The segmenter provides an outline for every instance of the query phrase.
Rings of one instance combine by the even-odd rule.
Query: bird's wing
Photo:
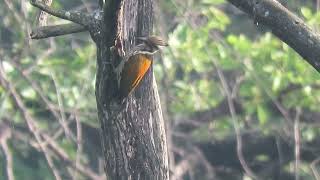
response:
[[[126,63],[124,67],[121,75],[120,86],[120,94],[121,98],[127,97],[139,84],[142,79],[148,70],[151,64],[151,59],[147,56],[139,54],[137,54],[130,58],[129,59]]]

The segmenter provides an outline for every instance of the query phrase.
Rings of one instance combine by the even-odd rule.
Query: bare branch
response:
[[[41,132],[41,136],[45,140],[41,143],[41,147],[42,146],[47,148],[49,153],[53,155],[59,162],[63,162],[64,163],[88,178],[86,179],[95,180],[105,180],[104,175],[104,174],[99,175],[91,169],[88,165],[86,166],[80,163],[76,166],[76,165],[75,161],[70,158],[69,156],[52,137],[44,132]],[[24,142],[26,142],[36,149],[40,148],[40,144],[33,140],[22,130],[15,128],[12,132],[14,138],[16,138]]]
[[[75,118],[76,122],[77,136],[77,147],[76,158],[75,167],[77,168],[79,165],[81,159],[80,158],[82,151],[83,147],[82,146],[83,141],[82,136],[82,128],[81,123],[78,117],[77,113],[74,113]],[[77,173],[74,174],[75,179],[77,179]]]
[[[194,167],[192,167],[192,162],[196,162],[197,161],[197,157],[194,155],[191,154],[189,155],[179,162],[175,167],[173,172],[174,172],[172,176],[170,178],[174,180],[182,179],[183,175],[185,175],[188,170]]]
[[[14,5],[12,2],[13,1],[8,0],[4,0],[4,1],[8,8],[12,13],[14,17],[17,21],[19,23],[23,23],[24,20],[22,18],[23,16],[18,12],[20,11],[15,10]]]
[[[92,19],[92,17],[91,16],[84,13],[78,12],[74,12],[66,11],[62,10],[54,9],[50,7],[38,0],[31,0],[30,3],[41,10],[46,12],[51,15],[64,19],[80,24],[88,27]]]
[[[300,164],[300,152],[301,148],[300,135],[300,123],[301,109],[297,107],[296,112],[297,110],[296,115],[294,122],[294,131],[295,149],[295,180],[299,180]]]
[[[2,87],[6,89],[6,91],[10,92],[12,98],[18,109],[19,110],[26,121],[27,125],[29,129],[33,134],[36,140],[40,147],[40,149],[43,153],[52,172],[55,177],[56,180],[61,180],[61,177],[58,171],[54,165],[53,159],[51,157],[48,152],[48,148],[42,145],[42,141],[43,141],[41,137],[39,126],[36,122],[31,114],[30,114],[21,97],[17,92],[14,86],[11,82],[6,79],[6,76],[2,65],[2,61],[0,61],[0,83]]]
[[[227,0],[232,4],[242,10],[246,13],[253,17],[255,22],[265,25],[271,29],[273,34],[289,45],[292,48],[299,54],[311,65],[320,73],[320,36],[318,35],[310,28],[304,23],[304,21],[295,15],[275,0]]]
[[[104,177],[102,177],[98,175],[92,170],[88,167],[81,165],[81,163],[76,164],[75,162],[71,160],[66,152],[58,145],[56,141],[52,140],[48,134],[42,133],[42,136],[49,144],[52,149],[52,151],[56,154],[65,162],[73,168],[85,175],[91,179],[96,180],[100,180]]]
[[[70,139],[71,140],[75,140],[75,138],[70,129],[67,122],[66,121],[65,110],[63,105],[62,100],[61,94],[58,86],[57,81],[54,74],[52,73],[51,72],[51,77],[53,81],[54,86],[56,91],[57,101],[58,99],[58,104],[60,111],[60,117],[62,117],[58,119],[60,124],[64,131],[66,137]]]
[[[57,25],[49,26],[45,26],[39,27],[33,30],[32,31],[30,35],[31,39],[41,39],[50,37],[54,37],[64,35],[70,34],[87,31],[87,28],[79,24],[74,23],[71,23],[67,24]]]
[[[5,141],[1,141],[0,143],[6,158],[6,164],[7,176],[8,180],[14,180],[13,165],[13,161],[12,154],[9,148],[6,139]]]
[[[219,68],[216,60],[214,59],[212,59],[212,61],[217,71],[219,78],[221,84],[225,92],[225,96],[226,95],[230,113],[234,128],[236,135],[237,145],[236,150],[237,148],[237,153],[240,163],[247,174],[248,175],[253,179],[259,179],[257,176],[251,169],[247,163],[244,156],[243,151],[243,143],[241,135],[241,131],[239,125],[239,121],[236,115],[236,113],[234,101],[232,98],[232,96],[230,88],[229,88],[225,77],[223,73],[220,68]]]
[[[10,180],[14,180],[13,165],[13,161],[12,154],[9,148],[7,141],[11,136],[11,130],[7,123],[1,123],[0,126],[0,144],[3,150],[4,154],[6,158],[6,163],[7,179]]]
[[[310,164],[311,169],[316,180],[320,180],[320,176],[318,171],[316,167],[316,166],[320,161],[320,157],[316,159]]]

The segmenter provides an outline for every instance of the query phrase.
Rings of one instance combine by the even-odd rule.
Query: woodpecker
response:
[[[168,45],[165,41],[160,38],[156,36],[151,36],[147,37],[138,37],[137,39],[143,42],[134,47],[131,53],[124,59],[126,59],[123,65],[122,70],[120,75],[119,94],[121,101],[128,96],[139,84],[152,64],[153,59],[152,55],[159,51],[159,46],[166,46]]]

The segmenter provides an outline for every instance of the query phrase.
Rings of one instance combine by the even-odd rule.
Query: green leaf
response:
[[[281,81],[282,79],[281,74],[280,74],[276,76],[273,81],[272,90],[275,91],[279,90],[281,85]]]
[[[312,13],[310,9],[305,7],[302,7],[301,10],[302,15],[308,20],[312,17]]]
[[[265,125],[267,121],[268,117],[268,114],[265,108],[261,105],[260,104],[257,108],[257,114],[259,121],[261,125]]]

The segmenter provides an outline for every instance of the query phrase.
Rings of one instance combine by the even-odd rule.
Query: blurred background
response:
[[[288,46],[273,36],[266,27],[254,22],[245,14],[223,0],[155,0],[155,34],[162,36],[168,41],[170,46],[157,55],[154,62],[154,70],[161,98],[163,114],[166,122],[170,157],[170,173],[172,179],[197,180],[247,180],[255,178],[260,179],[320,179],[320,130],[320,75]],[[80,33],[42,40],[29,40],[31,29],[35,27],[36,8],[31,7],[27,0],[0,0],[0,179],[13,178],[27,180],[77,179],[105,179],[100,141],[94,89],[95,81],[96,49],[88,33]],[[281,3],[308,23],[317,32],[320,26],[319,0],[283,0]],[[90,12],[98,8],[98,2],[85,0],[73,0],[63,1],[53,0],[52,7]],[[65,21],[49,16],[48,25],[66,23]]]

